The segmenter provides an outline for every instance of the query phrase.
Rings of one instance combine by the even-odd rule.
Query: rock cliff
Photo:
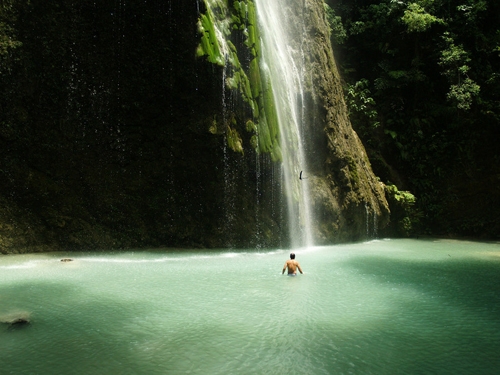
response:
[[[241,98],[225,89],[224,72],[220,66],[195,56],[201,38],[197,24],[204,7],[200,1],[168,1],[156,4],[138,3],[128,6],[111,2],[64,2],[34,0],[15,6],[2,16],[9,26],[10,37],[17,41],[7,55],[2,55],[0,144],[3,154],[0,164],[0,249],[1,253],[72,250],[119,249],[162,247],[264,247],[288,246],[288,232],[280,183],[280,168],[273,155],[255,152],[251,147],[239,153],[234,141],[252,145],[252,133],[240,132],[239,137],[228,139],[228,132],[217,130],[245,112]],[[322,0],[291,0],[284,11],[297,18],[298,39],[290,42],[303,50],[307,65],[307,126],[311,135],[306,148],[312,157],[311,176],[316,235],[319,244],[368,238],[388,222],[389,213],[382,188],[373,174],[362,145],[349,123],[329,39]],[[237,109],[228,112],[228,101]]]

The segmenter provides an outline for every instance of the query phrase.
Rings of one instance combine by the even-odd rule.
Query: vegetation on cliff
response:
[[[402,190],[409,190],[416,196],[414,232],[496,238],[499,233],[500,179],[498,142],[500,131],[500,4],[494,1],[476,0],[425,0],[405,1],[383,0],[327,0],[328,15],[335,52],[345,84],[346,98],[349,104],[351,121],[367,148],[375,173],[387,184],[393,184]]]

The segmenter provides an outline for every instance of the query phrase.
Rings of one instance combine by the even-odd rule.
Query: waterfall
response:
[[[309,196],[309,186],[307,161],[303,146],[302,119],[304,111],[303,88],[303,77],[304,71],[302,51],[292,48],[289,42],[300,36],[293,34],[286,24],[291,21],[286,19],[284,10],[287,5],[287,0],[255,0],[262,40],[262,48],[261,69],[268,72],[274,92],[275,102],[278,118],[281,137],[281,146],[283,158],[283,180],[287,196],[289,226],[292,247],[311,246],[313,242]]]
[[[283,188],[287,203],[288,219],[287,225],[290,233],[290,243],[293,248],[311,246],[313,242],[309,197],[309,188],[308,169],[302,134],[304,110],[303,78],[304,74],[303,53],[299,48],[292,48],[290,41],[296,40],[301,35],[294,35],[286,24],[291,21],[284,17],[283,7],[287,5],[284,0],[275,0],[237,1],[231,6],[221,0],[204,0],[207,10],[205,14],[201,14],[198,27],[202,36],[202,41],[197,52],[198,56],[206,56],[207,60],[222,67],[223,81],[227,86],[240,94],[251,110],[252,116],[250,120],[246,119],[246,130],[255,132],[251,142],[257,153],[268,153],[274,162],[281,162],[281,179],[279,183]],[[223,127],[226,134],[225,140],[233,151],[244,153],[236,123],[232,124],[232,115],[226,109],[226,88],[223,86]],[[260,204],[259,184],[261,184],[260,159],[256,157],[257,205]],[[234,30],[241,30],[246,39],[243,43],[230,39]],[[258,214],[260,208],[256,209],[257,237],[260,233]],[[237,48],[248,48],[247,54],[240,52]],[[233,221],[227,211],[227,220]],[[225,155],[228,150],[224,145]],[[225,171],[226,178],[230,171]]]

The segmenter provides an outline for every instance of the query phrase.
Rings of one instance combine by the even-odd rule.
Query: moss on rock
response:
[[[209,8],[207,12],[208,13],[200,15],[198,26],[199,31],[201,34],[201,42],[197,50],[197,56],[207,56],[208,61],[212,63],[217,64],[223,66],[225,65],[225,59],[221,51],[221,49],[215,30],[213,15],[212,11]]]
[[[246,131],[254,132],[249,142],[251,147],[258,152],[269,153],[274,161],[278,161],[282,159],[281,151],[279,143],[279,126],[275,108],[273,91],[266,71],[261,70],[260,39],[255,5],[252,0],[233,1],[232,6],[226,5],[223,11],[219,8],[225,6],[218,2],[214,4],[210,1],[206,1],[207,13],[200,15],[199,28],[202,35],[200,45],[198,49],[198,56],[207,56],[208,61],[224,66],[227,71],[226,86],[230,89],[236,91],[248,106],[252,116],[252,121],[257,125],[252,127],[246,127]],[[216,27],[224,28],[223,24],[228,22],[233,25],[227,35],[219,33],[219,37],[225,37],[224,41],[218,40],[215,31]],[[227,44],[229,51],[227,57],[222,56],[220,45],[223,43]],[[242,65],[239,56],[251,56],[247,68]],[[244,38],[243,43],[233,43],[234,40],[240,40],[242,34]],[[218,12],[213,11],[213,6],[217,6]],[[245,147],[241,142],[241,150]],[[233,149],[234,144],[228,145]],[[226,59],[229,65],[225,66]]]

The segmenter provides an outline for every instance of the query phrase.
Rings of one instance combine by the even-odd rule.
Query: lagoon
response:
[[[0,256],[0,322],[15,316],[27,316],[32,324],[17,328],[0,323],[0,374],[475,374],[497,374],[500,364],[500,244],[438,239],[385,239],[362,243],[294,249],[305,274],[292,277],[280,274],[290,251],[286,249],[260,250],[166,250],[12,255]],[[61,258],[72,258],[73,262],[60,262]]]

